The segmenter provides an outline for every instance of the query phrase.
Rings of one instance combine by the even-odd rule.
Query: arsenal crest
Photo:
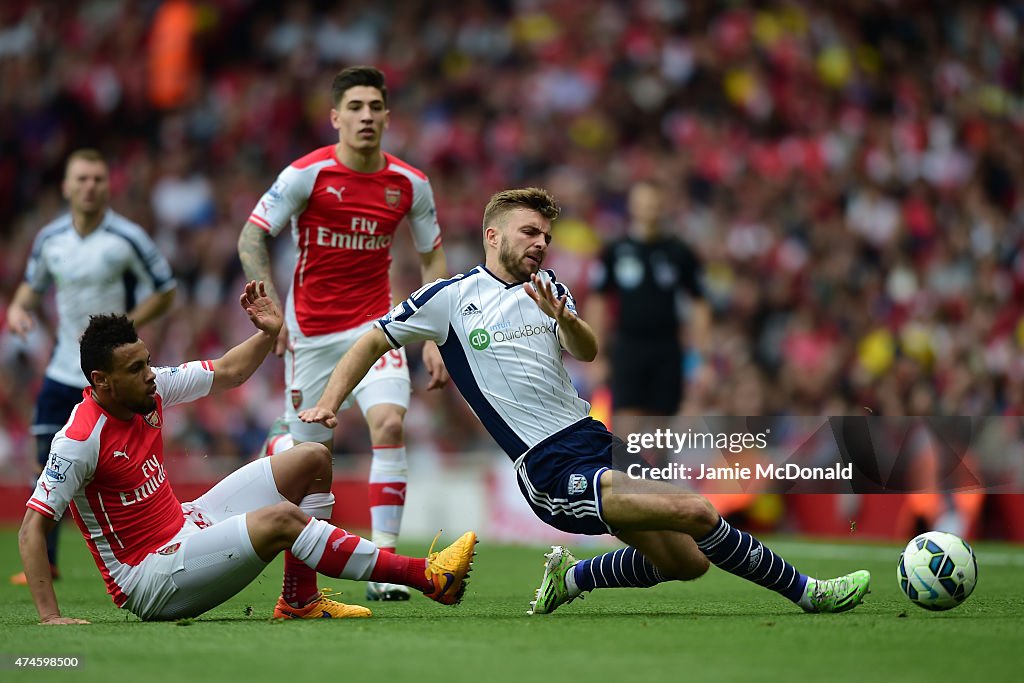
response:
[[[162,425],[160,414],[155,410],[144,416],[144,420],[151,426],[156,429],[160,429]]]
[[[179,542],[167,546],[157,551],[158,554],[166,556],[171,555],[177,552],[181,545],[181,543]]]
[[[301,389],[293,389],[290,391],[291,401],[294,409],[298,410],[302,403],[303,395]]]
[[[401,189],[394,186],[389,186],[384,189],[385,199],[388,206],[393,208],[397,206],[401,199]]]

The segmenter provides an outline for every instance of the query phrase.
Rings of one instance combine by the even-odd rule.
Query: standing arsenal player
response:
[[[287,549],[313,570],[332,577],[405,583],[444,605],[461,601],[471,564],[476,535],[469,531],[446,549],[419,559],[382,552],[368,541],[316,518],[329,517],[333,502],[330,452],[318,443],[301,444],[272,458],[254,461],[233,472],[198,499],[182,504],[176,497],[164,464],[162,430],[165,408],[238,386],[256,370],[273,346],[283,323],[280,311],[266,295],[263,283],[249,282],[239,300],[258,332],[214,361],[194,361],[177,367],[152,368],[147,348],[125,315],[93,315],[80,341],[81,368],[90,382],[66,426],[55,436],[46,466],[29,501],[18,538],[26,578],[42,624],[75,624],[88,622],[61,615],[48,569],[45,536],[70,506],[115,604],[148,621],[195,617],[228,599],[256,578],[279,552]],[[299,608],[279,600],[273,615],[280,618],[370,617],[367,608],[345,605],[320,594]]]
[[[392,306],[389,277],[390,248],[399,223],[408,218],[424,284],[448,276],[431,186],[425,174],[381,149],[381,137],[388,124],[387,89],[381,71],[360,65],[339,72],[332,83],[331,125],[338,131],[338,143],[317,149],[289,165],[257,203],[238,240],[239,257],[248,278],[266,281],[270,297],[280,300],[272,285],[268,241],[290,225],[296,242],[297,260],[285,308],[286,332],[282,332],[274,351],[285,356],[286,381],[285,420],[295,442],[317,441],[331,447],[333,431],[321,425],[301,423],[297,413],[316,404],[339,357]],[[410,379],[404,350],[386,352],[352,393],[368,424],[373,450],[369,492],[374,544],[392,552],[396,545],[406,493],[407,471],[403,423],[410,396]],[[297,605],[317,594],[316,574],[286,553],[285,568],[285,599]],[[449,379],[435,344],[428,341],[422,355],[431,379],[427,389],[442,388]],[[410,597],[407,588],[370,582],[367,588],[367,599],[402,600]],[[286,448],[290,439],[278,439]]]

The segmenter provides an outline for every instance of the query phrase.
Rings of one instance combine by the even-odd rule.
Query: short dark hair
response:
[[[80,338],[80,360],[82,370],[91,386],[91,372],[95,370],[111,372],[113,353],[116,348],[137,342],[139,338],[133,323],[125,314],[90,315],[88,326]]]
[[[557,219],[560,213],[560,208],[551,194],[543,188],[532,187],[521,189],[511,189],[500,191],[491,197],[485,209],[483,217],[483,228],[485,229],[508,212],[517,208],[524,208],[536,211],[551,222]]]
[[[377,88],[381,93],[384,104],[387,105],[388,97],[384,74],[377,68],[370,66],[353,66],[340,71],[334,78],[332,84],[332,101],[335,106],[339,105],[346,91],[352,87],[361,86],[367,86]]]

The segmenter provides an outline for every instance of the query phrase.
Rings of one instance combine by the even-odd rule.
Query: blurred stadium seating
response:
[[[176,310],[147,334],[155,362],[214,356],[246,332],[234,295],[242,279],[234,243],[249,211],[279,169],[301,154],[334,138],[328,122],[330,76],[354,62],[377,64],[389,77],[392,117],[385,147],[428,171],[433,183],[451,269],[462,270],[479,259],[479,216],[487,196],[504,186],[544,185],[565,207],[549,263],[570,285],[586,312],[586,276],[598,244],[624,230],[624,191],[637,176],[659,176],[673,188],[675,226],[705,259],[716,324],[709,379],[689,394],[688,414],[859,415],[865,406],[882,415],[1022,415],[1024,397],[1024,12],[1021,2],[845,2],[665,0],[644,1],[470,0],[457,12],[440,11],[428,0],[363,3],[298,0],[280,5],[250,0],[7,0],[0,4],[0,300],[4,305],[18,284],[32,236],[60,210],[59,182],[65,157],[76,146],[98,146],[111,160],[115,208],[150,229],[174,264],[180,285]],[[281,405],[281,365],[269,361],[255,379],[223,401],[180,409],[169,423],[168,450],[240,461],[254,453]],[[50,343],[42,331],[24,344],[5,332],[0,339],[0,479],[22,481],[31,469],[27,425]],[[492,446],[454,391],[417,395],[409,420],[411,446],[443,458]],[[396,246],[394,279],[397,294],[415,289],[419,271],[408,239]],[[347,418],[338,433],[337,450],[358,455],[369,450],[363,425]],[[279,284],[288,281],[287,240],[278,240]],[[585,395],[591,390],[578,366],[571,366]]]

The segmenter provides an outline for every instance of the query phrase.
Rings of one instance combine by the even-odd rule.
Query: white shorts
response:
[[[321,396],[338,361],[374,323],[369,322],[359,327],[341,332],[311,337],[299,334],[291,336],[288,350],[285,355],[286,392],[285,415],[291,433],[296,441],[329,442],[332,438],[332,431],[322,425],[302,423],[298,418],[298,412],[314,406]],[[404,349],[386,352],[360,382],[342,405],[342,409],[350,407],[354,399],[364,414],[372,407],[380,404],[394,404],[408,410],[411,391],[411,385],[407,359]]]
[[[264,458],[250,463],[232,473],[195,501],[181,504],[186,524],[172,540],[146,558],[133,571],[139,577],[124,607],[145,620],[166,620],[198,616],[232,597],[255,579],[268,564],[255,553],[246,526],[246,513],[287,500],[279,493],[273,478],[270,459]]]

